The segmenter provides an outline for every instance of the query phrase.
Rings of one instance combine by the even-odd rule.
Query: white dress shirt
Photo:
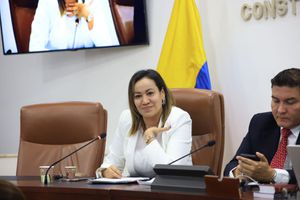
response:
[[[292,168],[292,164],[290,160],[288,155],[287,155],[284,166],[284,168],[285,169],[279,169],[275,168],[276,174],[276,175],[274,178],[274,182],[277,183],[288,183],[290,179],[290,176],[287,170],[284,170],[286,169],[290,169]],[[297,139],[299,134],[300,129],[300,125],[289,130],[293,133],[289,135],[288,140],[288,145],[292,145],[296,144]],[[280,139],[281,141],[281,138]]]

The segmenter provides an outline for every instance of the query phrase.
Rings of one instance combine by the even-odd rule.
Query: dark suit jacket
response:
[[[238,161],[235,158],[236,156],[242,154],[240,153],[254,154],[257,152],[264,154],[270,164],[272,159],[275,154],[278,147],[280,136],[280,128],[277,124],[271,112],[267,112],[265,113],[261,113],[254,115],[250,122],[249,129],[234,157],[226,166],[224,170],[224,176],[228,176],[230,171],[231,170],[238,165]],[[288,170],[291,178],[289,183],[296,183],[296,179],[293,170]],[[298,137],[296,144],[300,144],[300,137]]]

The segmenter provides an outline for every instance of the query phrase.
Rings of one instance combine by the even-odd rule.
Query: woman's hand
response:
[[[158,134],[164,132],[164,131],[168,131],[171,127],[169,126],[164,127],[160,128],[156,127],[151,127],[146,130],[143,135],[143,138],[146,144],[148,144],[152,142]]]
[[[116,166],[112,165],[111,166],[107,168],[102,171],[102,176],[105,178],[121,178],[122,176],[122,174],[120,170],[119,169],[118,170]]]

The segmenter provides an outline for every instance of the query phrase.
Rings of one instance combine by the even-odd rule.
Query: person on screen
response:
[[[53,50],[72,49],[119,45],[119,42],[116,33],[108,1],[98,0],[39,0],[35,15],[32,23],[29,47],[29,51],[42,51]]]
[[[234,157],[226,166],[224,172],[225,176],[243,177],[240,175],[247,175],[260,182],[289,183],[295,183],[296,179],[289,159],[287,154],[286,156],[286,145],[295,144],[300,144],[299,134],[300,128],[300,69],[294,68],[281,71],[271,81],[272,98],[271,105],[272,112],[261,113],[254,115],[250,122],[248,133],[244,138]],[[257,156],[260,161],[256,161],[240,156],[242,154],[253,154]]]
[[[188,113],[177,107],[173,106],[173,97],[159,73],[154,70],[149,69],[147,70],[140,70],[133,75],[129,83],[128,90],[129,109],[122,112],[112,143],[109,149],[109,154],[104,158],[104,162],[96,172],[97,177],[116,178],[120,178],[123,176],[139,176],[152,177],[155,175],[153,168],[155,164],[167,164],[184,155],[190,152],[192,139],[191,132],[191,119]],[[176,162],[175,164],[188,165],[193,165],[190,156]]]
[[[3,180],[0,179],[0,199],[3,200],[24,200],[25,198],[21,190],[9,181]]]

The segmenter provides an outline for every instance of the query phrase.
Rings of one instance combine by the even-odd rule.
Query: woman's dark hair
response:
[[[61,15],[63,15],[66,8],[65,5],[65,0],[58,0],[59,8]]]
[[[131,112],[132,120],[132,124],[129,135],[133,135],[137,131],[140,125],[145,129],[145,125],[143,119],[141,115],[138,111],[134,103],[134,89],[136,82],[137,82],[143,78],[148,78],[154,81],[159,91],[164,91],[165,95],[165,101],[162,106],[163,111],[162,112],[162,125],[163,127],[165,123],[171,111],[171,110],[173,103],[173,97],[171,93],[167,87],[163,79],[157,71],[150,69],[146,69],[148,70],[141,70],[136,72],[132,77],[129,83],[128,91],[128,95],[129,107]]]
[[[283,87],[281,86],[294,87],[300,87],[300,69],[296,68],[289,68],[291,69],[287,69],[280,72],[272,79],[271,80],[271,87],[276,86]]]

